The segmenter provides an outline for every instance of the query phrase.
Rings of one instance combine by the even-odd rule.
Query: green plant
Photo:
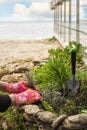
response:
[[[69,44],[65,49],[66,52],[70,52],[70,51],[73,46],[76,47],[77,53],[77,59],[78,63],[82,62],[83,57],[86,57],[87,59],[87,52],[86,54],[87,46],[84,46],[80,43],[75,42],[77,41],[70,41]]]
[[[23,113],[21,112],[20,111],[17,107],[11,107],[5,112],[0,114],[1,118],[2,117],[0,121],[0,126],[2,126],[2,123],[5,122],[6,122],[7,128],[6,130],[12,129],[13,130],[21,130],[22,129],[27,130],[26,124],[25,124],[23,116]]]
[[[52,106],[45,100],[42,100],[41,104],[44,110],[51,111],[49,112],[54,112],[54,110]]]
[[[53,37],[48,39],[49,43],[51,41],[56,41],[56,39],[53,35]]]
[[[48,85],[48,89],[52,89],[51,86],[53,85],[55,89],[63,89],[65,86],[66,82],[70,76],[70,67],[69,63],[70,65],[69,61],[68,63],[69,55],[67,55],[67,53],[61,49],[57,48],[56,50],[53,49],[49,50],[50,58],[49,58],[47,63],[41,66],[34,69],[34,72],[35,78],[37,82],[37,85],[38,83],[40,87],[41,86],[47,89],[47,87]]]
[[[81,110],[81,113],[83,113],[87,114],[87,110]]]
[[[84,47],[79,43],[77,43],[73,41],[69,43],[69,47],[68,45],[64,50],[58,48],[55,50],[53,49],[49,50],[50,57],[49,58],[47,62],[48,63],[43,64],[39,66],[34,69],[34,74],[37,86],[41,88],[44,99],[51,105],[56,112],[61,114],[62,113],[69,113],[67,114],[80,113],[81,111],[81,110],[86,108],[86,105],[85,105],[87,102],[86,98],[87,88],[87,67],[83,62],[82,60],[85,53],[84,52],[86,49],[86,47]],[[63,95],[67,94],[66,93],[66,81],[71,78],[72,78],[71,69],[70,59],[71,59],[70,53],[71,53],[70,51],[73,45],[74,47],[75,45],[77,52],[77,56],[76,73],[76,78],[81,81],[80,91],[77,97],[76,96],[73,100],[68,97],[66,99]],[[50,108],[47,109],[50,110]],[[85,92],[86,90],[86,94]]]

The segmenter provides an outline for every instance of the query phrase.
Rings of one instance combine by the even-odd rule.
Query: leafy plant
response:
[[[56,41],[56,39],[53,35],[53,37],[48,39],[49,43],[51,41]]]
[[[83,47],[82,44],[78,43],[74,41],[68,43],[70,44],[63,50],[59,48],[55,49],[57,50],[53,49],[49,50],[50,57],[49,58],[47,63],[34,69],[34,73],[35,77],[36,80],[38,85],[47,89],[47,85],[48,87],[48,89],[52,89],[51,86],[53,85],[55,89],[65,89],[66,85],[66,81],[70,78],[71,78],[71,72],[70,57],[71,57],[70,55],[70,51],[73,45],[74,47],[75,45],[77,52],[77,71],[78,73],[79,68],[79,64],[83,65],[82,60],[85,53],[86,55],[85,51],[87,48],[87,47]],[[86,74],[83,72],[79,74],[79,77],[77,73],[77,76],[80,80],[82,76],[82,75],[86,77],[87,74]]]
[[[69,44],[65,49],[65,51],[70,52],[71,49],[74,45],[76,47],[77,53],[77,59],[78,63],[82,62],[83,57],[86,57],[87,59],[87,52],[86,54],[87,46],[84,46],[80,43],[75,42],[77,41],[70,41]]]
[[[83,109],[87,108],[83,105],[87,103],[86,96],[87,94],[85,93],[84,93],[87,89],[87,67],[82,60],[85,53],[86,47],[84,47],[79,43],[77,43],[73,41],[71,42],[70,42],[68,46],[63,50],[58,48],[55,50],[53,49],[49,50],[49,52],[50,56],[47,62],[48,63],[43,64],[39,66],[34,69],[34,74],[37,86],[41,88],[44,99],[51,105],[56,112],[61,114],[64,113],[72,114],[75,113],[80,113],[82,109]],[[80,79],[81,85],[80,92],[77,97],[76,96],[73,100],[68,97],[66,99],[63,95],[67,94],[66,93],[66,81],[71,78],[72,78],[70,61],[71,56],[70,55],[71,52],[70,51],[73,45],[74,47],[75,45],[77,52],[77,63],[76,65],[77,69],[76,74],[76,79],[77,77],[79,81]],[[49,109],[50,111],[50,108]]]
[[[70,76],[70,67],[69,63],[70,65],[69,61],[68,63],[69,55],[67,55],[67,53],[61,49],[57,48],[56,50],[53,49],[49,50],[50,58],[49,58],[47,63],[35,69],[34,70],[35,79],[36,79],[38,85],[43,87],[44,85],[44,89],[47,85],[48,87],[48,89],[52,89],[51,87],[53,84],[54,88],[59,89],[61,89],[65,87],[66,82]]]
[[[20,110],[16,107],[10,107],[6,112],[2,113],[0,113],[0,116],[2,116],[0,124],[1,127],[4,121],[5,123],[6,121],[7,129],[7,130],[12,129],[13,130],[17,130],[15,129],[20,130],[22,129],[27,130],[26,124],[25,124],[23,116],[23,113],[19,111]]]
[[[81,110],[81,112],[87,114],[87,110]]]

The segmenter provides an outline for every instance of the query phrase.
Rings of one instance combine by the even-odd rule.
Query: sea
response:
[[[6,22],[0,22],[0,40],[23,40],[21,39],[26,40],[35,40],[33,39],[37,40],[40,39],[44,39],[53,37],[54,33],[54,28],[53,21],[26,21],[22,22],[24,21],[18,22],[20,21],[16,22],[8,22],[4,21]]]

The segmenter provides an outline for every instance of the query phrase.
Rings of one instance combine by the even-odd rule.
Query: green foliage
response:
[[[48,101],[42,100],[42,102],[41,102],[44,109],[45,110],[52,112],[54,112],[54,111],[53,107],[47,102]]]
[[[53,84],[54,88],[61,89],[59,88],[64,89],[66,86],[66,81],[71,78],[72,74],[71,76],[71,70],[70,59],[71,55],[70,57],[70,51],[73,45],[74,47],[75,45],[77,52],[77,66],[78,68],[78,65],[81,64],[82,66],[83,62],[82,64],[82,59],[85,53],[84,51],[87,49],[87,47],[83,47],[80,43],[77,43],[73,41],[74,42],[70,42],[68,46],[63,50],[59,48],[58,47],[55,51],[54,49],[49,50],[50,57],[49,58],[47,63],[34,69],[34,73],[36,81],[37,84],[41,87],[45,86],[44,87],[46,90],[48,86],[48,89],[52,89],[51,87]],[[77,78],[81,79],[81,77],[85,77],[87,76],[87,72],[86,75],[83,71],[79,74],[79,76],[77,72]],[[77,68],[77,71],[78,72],[80,71],[78,71],[79,69]]]
[[[86,56],[85,49],[86,51],[87,47],[83,47],[80,43],[77,43],[73,41],[71,42],[70,42],[68,46],[63,50],[58,48],[55,50],[53,49],[49,50],[49,52],[50,56],[47,62],[47,63],[41,65],[35,68],[33,72],[34,72],[34,74],[37,86],[42,90],[42,93],[45,98],[46,102],[48,102],[53,108],[57,113],[61,114],[66,113],[71,114],[75,113],[76,114],[81,112],[81,110],[85,110],[87,106],[87,105],[84,104],[87,104],[86,95],[87,97],[87,67],[83,62],[83,56]],[[66,96],[66,98],[63,96],[66,95],[67,89],[66,84],[67,80],[72,78],[71,69],[71,63],[70,65],[71,57],[71,48],[74,46],[76,48],[77,54],[76,75],[76,79],[77,77],[79,81],[80,79],[81,85],[80,91],[78,95],[78,96],[73,99],[70,99],[70,98]],[[46,109],[47,107],[49,105],[46,105]],[[48,109],[49,110],[50,110],[49,106]],[[57,93],[60,92],[60,94]],[[85,92],[86,90],[86,94]]]
[[[69,65],[70,63],[68,62],[69,58],[69,56],[66,52],[61,49],[57,48],[56,50],[53,49],[49,50],[50,58],[49,58],[47,63],[39,67],[34,70],[35,80],[36,78],[37,84],[38,84],[43,87],[44,85],[44,89],[47,85],[48,86],[50,87],[47,89],[52,89],[51,86],[54,85],[54,88],[58,88],[59,89],[64,87],[66,86],[64,86],[66,82],[70,76],[70,65]]]
[[[78,43],[74,41],[70,41],[69,44],[65,49],[67,52],[71,52],[70,51],[73,46],[76,48],[77,54],[77,59],[78,63],[82,62],[82,58],[85,57],[87,57],[87,52],[86,54],[87,46],[82,46],[82,44],[80,43]]]
[[[56,39],[53,35],[53,37],[48,39],[49,43],[51,41],[54,41],[52,42],[56,41]]]
[[[83,113],[87,114],[87,110],[81,110],[81,113]]]
[[[41,64],[38,67],[36,66],[33,71],[34,75],[33,79],[34,78],[36,82],[36,85],[40,88],[42,92],[42,97],[43,95],[44,99],[41,103],[43,108],[48,111],[54,112],[54,111],[58,113],[59,114],[65,114],[63,113],[70,115],[81,113],[87,113],[87,66],[83,63],[82,59],[84,55],[84,53],[86,57],[86,53],[83,52],[87,49],[87,48],[82,46],[80,43],[77,43],[73,41],[69,43],[69,47],[68,45],[64,50],[58,48],[55,50],[53,49],[49,50],[50,57],[49,58],[47,62],[48,63]],[[21,129],[27,130],[31,129],[30,127],[26,126],[25,119],[24,121],[22,110],[21,112],[18,108],[10,107],[5,113],[1,113],[0,116],[0,126],[2,126],[2,123],[5,121],[8,127],[7,130],[11,129],[14,130],[23,130]],[[73,45],[76,47],[77,51],[77,59],[76,78],[80,79],[81,85],[80,91],[79,94],[75,96],[77,97],[69,98],[66,94],[66,81],[71,78],[72,78],[71,72],[70,57],[70,51]],[[33,124],[32,130],[36,130],[36,126],[34,125]],[[4,129],[2,128],[0,127],[0,129]]]
[[[22,129],[27,130],[27,128],[24,121],[23,114],[16,106],[16,108],[12,107],[10,107],[6,112],[2,113],[0,113],[0,116],[2,116],[2,119],[0,121],[0,126],[2,126],[2,123],[5,122],[6,122],[7,128],[6,130],[12,129],[13,130],[21,130]],[[4,128],[3,127],[3,129],[4,129]]]

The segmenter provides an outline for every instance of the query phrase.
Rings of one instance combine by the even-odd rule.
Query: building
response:
[[[84,0],[52,0],[50,3],[50,7],[54,12],[54,34],[55,36],[62,45],[63,46],[65,47],[69,42],[70,41],[75,41],[79,42],[85,46],[87,46],[87,7],[86,2],[87,4],[86,0],[85,1],[84,3]]]

